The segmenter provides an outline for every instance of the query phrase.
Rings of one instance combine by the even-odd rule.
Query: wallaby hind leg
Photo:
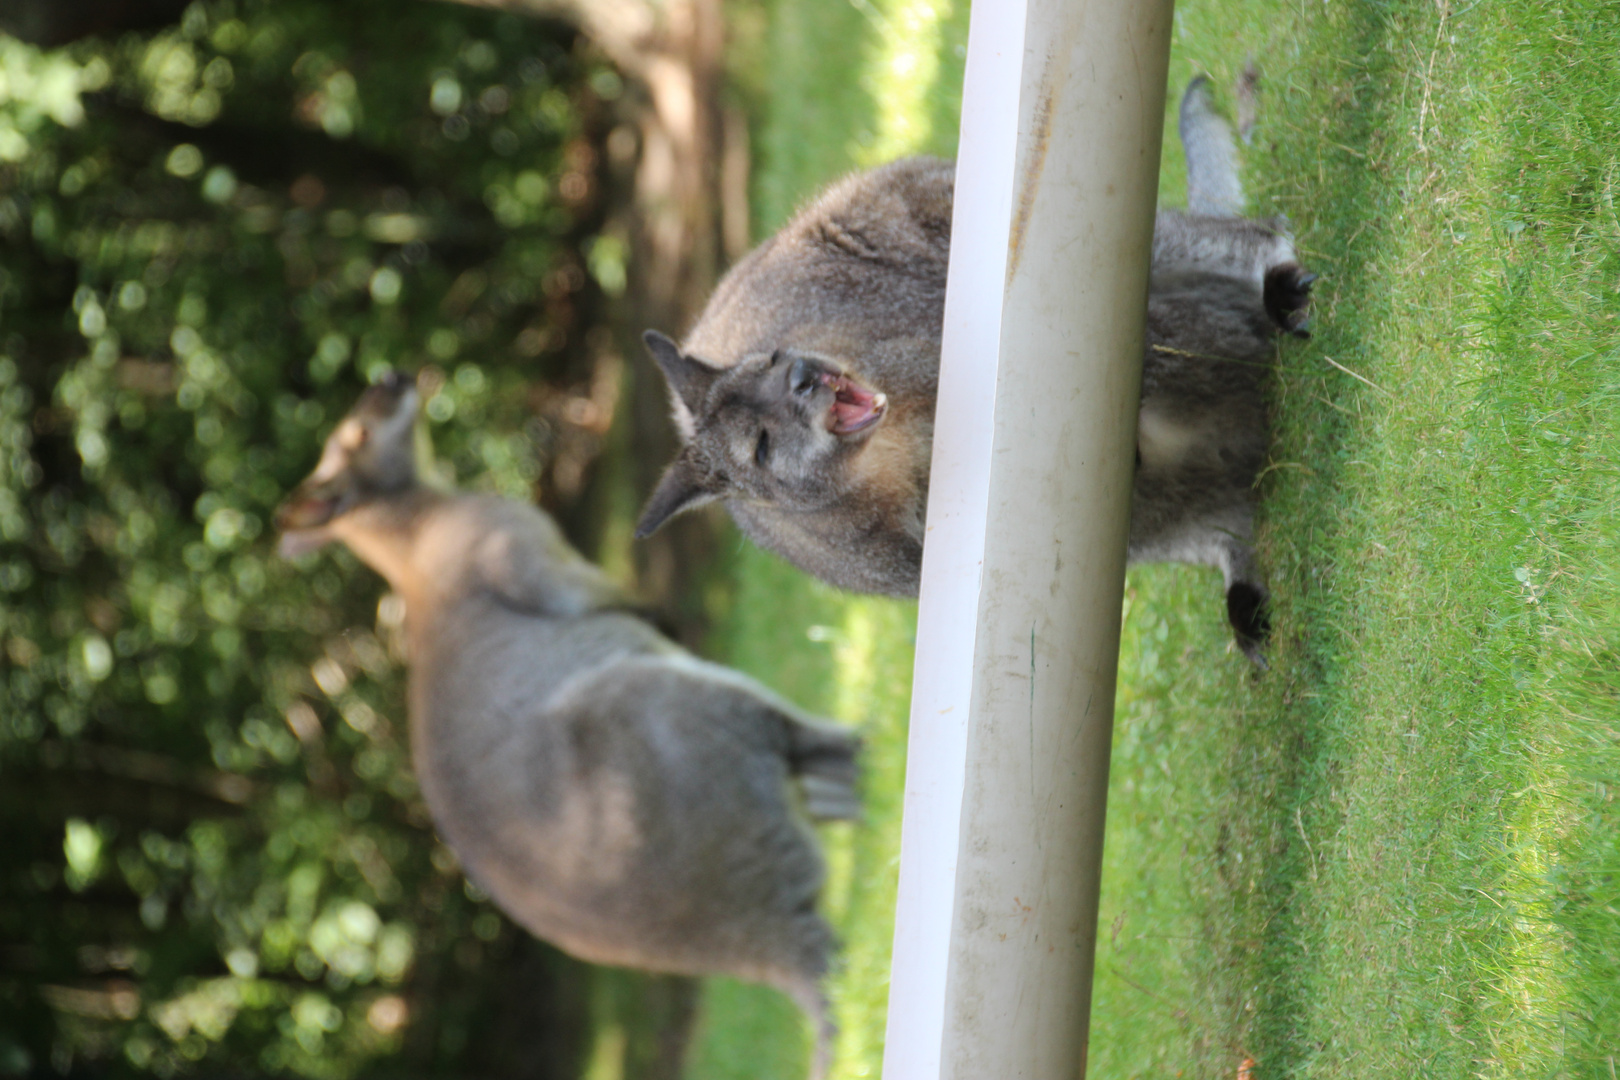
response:
[[[796,976],[778,984],[780,988],[791,997],[811,1021],[815,1037],[808,1080],[825,1080],[830,1074],[838,1029],[831,1015],[830,1004],[821,986],[821,978]]]
[[[1286,218],[1256,219],[1241,217],[1244,201],[1235,141],[1230,125],[1214,110],[1209,77],[1200,75],[1190,82],[1181,101],[1179,131],[1186,154],[1188,177],[1188,214],[1162,211],[1156,220],[1152,268],[1156,278],[1170,278],[1182,273],[1214,273],[1253,281],[1263,292],[1267,312],[1280,328],[1306,337],[1303,315],[1314,276],[1299,267]],[[1239,88],[1251,91],[1257,74],[1250,65]]]
[[[1153,240],[1151,272],[1156,284],[1167,284],[1182,275],[1212,274],[1251,283],[1257,291],[1263,290],[1267,273],[1275,267],[1298,261],[1285,218],[1256,219],[1192,216],[1173,210],[1160,210],[1156,216]]]
[[[1221,217],[1238,217],[1243,213],[1244,195],[1238,170],[1237,151],[1231,127],[1215,110],[1208,76],[1199,75],[1189,83],[1180,104],[1178,130],[1185,152],[1187,165],[1188,207],[1193,214]]]

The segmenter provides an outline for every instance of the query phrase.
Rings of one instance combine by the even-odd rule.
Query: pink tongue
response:
[[[846,384],[836,387],[835,401],[832,407],[833,421],[833,431],[847,431],[871,417],[873,412],[877,394]]]

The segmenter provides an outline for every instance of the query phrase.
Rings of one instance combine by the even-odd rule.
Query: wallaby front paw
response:
[[[1305,271],[1296,261],[1277,264],[1266,272],[1263,285],[1263,303],[1269,318],[1281,329],[1303,339],[1310,338],[1307,312],[1313,283],[1319,278],[1317,274]]]

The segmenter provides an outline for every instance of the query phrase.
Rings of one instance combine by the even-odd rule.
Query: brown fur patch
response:
[[[869,439],[866,446],[850,463],[851,487],[860,493],[859,498],[880,511],[880,516],[892,526],[920,536],[921,521],[917,520],[923,501],[918,480],[920,468],[926,471],[931,444],[931,430],[921,430],[915,417],[891,415]]]

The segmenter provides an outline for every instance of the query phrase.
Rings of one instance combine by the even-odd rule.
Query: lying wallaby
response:
[[[692,657],[631,611],[619,589],[567,544],[552,520],[533,506],[491,496],[440,491],[422,483],[413,445],[419,398],[407,381],[393,373],[368,390],[328,439],[318,467],[278,512],[283,552],[291,556],[339,539],[385,577],[406,602],[411,747],[422,790],[441,834],[471,876],[522,926],[586,961],[686,974],[724,973],[772,985],[790,995],[814,1020],[818,1036],[815,1077],[828,1068],[832,1030],[820,984],[835,944],[829,927],[814,908],[824,871],[815,839],[794,809],[794,780],[810,817],[854,818],[856,736],[805,715],[740,673]]]
[[[919,579],[952,213],[953,167],[944,161],[915,157],[841,180],[725,276],[682,347],[654,331],[645,340],[671,385],[674,419],[685,444],[650,498],[636,534],[645,537],[676,512],[719,498],[751,539],[830,583],[859,591],[915,596]],[[1245,653],[1262,666],[1266,594],[1250,551],[1255,482],[1269,439],[1263,389],[1279,328],[1305,336],[1303,316],[1313,276],[1300,269],[1284,221],[1243,220],[1232,133],[1211,107],[1206,79],[1191,83],[1182,101],[1180,132],[1188,154],[1192,213],[1162,212],[1156,218],[1129,559],[1181,561],[1219,566],[1225,575],[1229,620]]]

